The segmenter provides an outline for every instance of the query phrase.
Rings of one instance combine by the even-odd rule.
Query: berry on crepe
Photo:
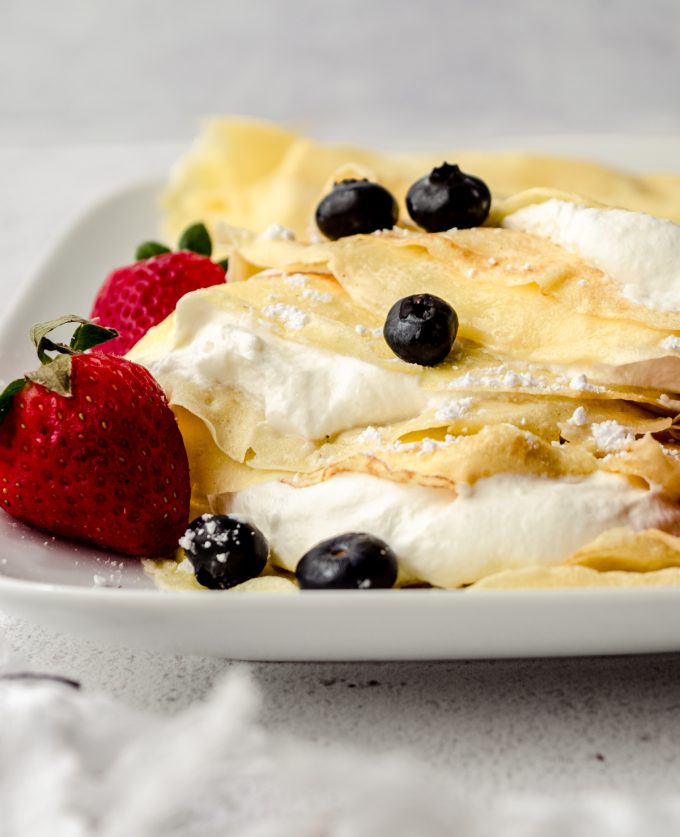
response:
[[[266,565],[269,554],[268,543],[258,528],[231,516],[216,514],[203,514],[191,522],[179,543],[193,567],[196,580],[205,587],[212,589],[228,589],[260,575]]]
[[[365,234],[384,229],[392,229],[398,220],[398,204],[390,192],[379,184],[366,180],[346,179],[334,184],[332,191],[322,199],[317,208],[315,215],[317,226],[324,236],[333,240],[356,234]]]
[[[389,311],[384,325],[383,334],[386,342],[395,354],[404,361],[425,366],[435,366],[445,359],[451,350],[458,330],[458,318],[454,309],[444,300],[432,294],[415,294],[396,301]]]
[[[410,187],[406,199],[407,209],[413,221],[419,226],[429,232],[439,232],[455,228],[466,229],[482,225],[488,216],[491,204],[491,195],[486,183],[480,179],[462,172],[459,167],[445,162],[417,181]]]

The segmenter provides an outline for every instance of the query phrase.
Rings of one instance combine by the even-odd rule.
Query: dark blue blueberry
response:
[[[446,358],[454,343],[458,328],[458,319],[455,311],[447,302],[436,296],[428,294],[418,294],[403,298],[395,303],[388,313],[383,330],[384,339],[395,354],[403,360],[425,366],[434,366]]]
[[[300,560],[297,566],[296,575],[300,587],[304,589],[356,589],[389,588],[393,586],[397,577],[397,558],[388,545],[378,538],[366,533],[346,533],[321,542],[308,551]]]
[[[453,228],[464,229],[482,225],[488,216],[491,203],[491,196],[487,185],[480,179],[462,172],[457,165],[444,163],[429,174],[415,182],[407,192],[406,203],[409,214],[417,225],[429,232],[439,232]]]
[[[393,228],[398,219],[398,205],[391,193],[381,185],[367,180],[346,179],[335,184],[332,191],[321,200],[316,211],[316,223],[323,235],[332,240],[356,234],[365,234],[380,230]]]
[[[193,566],[197,581],[204,586],[213,589],[227,589],[259,575],[266,565],[269,552],[268,544],[262,533],[256,527],[226,515],[215,515],[205,514],[192,521],[179,543]]]

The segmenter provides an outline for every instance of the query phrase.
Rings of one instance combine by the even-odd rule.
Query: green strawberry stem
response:
[[[135,260],[138,261],[145,260],[160,255],[171,252],[170,248],[164,245],[154,241],[145,241],[137,247],[135,254]]]
[[[189,226],[181,235],[178,244],[178,251],[189,251],[209,258],[213,252],[212,239],[206,226],[202,221]],[[140,261],[152,258],[156,256],[172,252],[167,246],[152,240],[140,243],[135,252],[135,260]],[[224,259],[217,262],[227,272],[228,260]]]
[[[25,380],[40,384],[47,389],[55,393],[64,397],[71,397],[72,393],[71,386],[71,355],[61,354],[49,362],[41,366],[36,370],[25,375]]]
[[[24,378],[15,380],[8,384],[4,390],[0,395],[0,423],[3,421],[9,410],[12,404],[14,396],[24,385],[26,382]]]
[[[61,354],[70,355],[81,353],[118,336],[118,332],[114,329],[100,326],[94,322],[75,315],[65,315],[59,318],[34,325],[30,330],[30,336],[36,347],[40,364],[49,364],[55,360],[46,353],[50,351],[55,351]],[[68,346],[62,343],[55,343],[46,336],[51,332],[63,325],[74,322],[79,324],[72,337]]]
[[[0,423],[5,418],[11,407],[14,397],[28,381],[39,383],[47,389],[65,397],[71,397],[71,358],[118,336],[118,332],[114,329],[101,326],[92,321],[73,315],[66,315],[59,318],[34,325],[30,331],[30,336],[36,347],[41,366],[37,370],[27,373],[23,378],[15,380],[8,384],[0,395]],[[68,345],[50,340],[47,335],[57,328],[71,322],[79,324]],[[57,353],[53,358],[47,353],[52,351]]]
[[[196,223],[187,228],[181,236],[178,243],[178,250],[188,250],[207,257],[210,257],[212,253],[212,243],[211,238],[205,224],[201,223]]]

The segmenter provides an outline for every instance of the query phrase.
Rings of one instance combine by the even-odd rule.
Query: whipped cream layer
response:
[[[680,535],[680,508],[658,491],[642,489],[614,474],[600,472],[578,479],[549,479],[528,475],[500,474],[481,480],[456,495],[448,490],[396,483],[363,474],[341,474],[314,486],[296,488],[277,481],[267,482],[223,498],[221,512],[238,514],[258,526],[267,537],[281,565],[292,571],[308,549],[325,538],[352,531],[365,531],[384,539],[397,554],[403,575],[444,587],[454,587],[475,581],[493,572],[531,565],[553,565],[561,562],[609,528],[627,526],[635,530],[656,528]]]
[[[579,255],[602,271],[620,287],[622,295],[631,301],[657,311],[680,312],[680,226],[668,220],[660,219],[648,214],[615,209],[599,209],[554,199],[527,206],[507,216],[503,221],[504,227],[525,232],[548,239]]]
[[[315,439],[354,427],[398,421],[418,414],[427,400],[416,376],[388,370],[366,361],[282,338],[253,317],[240,316],[214,308],[207,322],[203,317],[195,323],[191,322],[194,309],[180,301],[178,309],[182,317],[182,333],[191,335],[178,346],[161,347],[135,353],[134,360],[146,366],[167,392],[171,392],[173,383],[184,378],[208,392],[215,387],[234,387],[263,406],[267,423],[275,430]]]

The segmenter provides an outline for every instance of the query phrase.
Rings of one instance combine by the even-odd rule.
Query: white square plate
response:
[[[0,514],[0,608],[61,629],[111,643],[252,660],[295,660],[440,659],[680,651],[680,589],[509,591],[468,592],[431,590],[310,592],[297,594],[157,591],[141,570],[139,562],[50,538]],[[96,290],[112,268],[131,260],[136,244],[156,231],[159,180],[134,185],[90,209],[59,243],[0,324],[0,376],[8,381],[36,365],[27,334],[30,324],[66,313],[87,314]],[[651,140],[610,137],[561,137],[548,140],[503,142],[497,145],[531,146],[548,152],[583,155],[635,168],[680,168],[680,139]]]

